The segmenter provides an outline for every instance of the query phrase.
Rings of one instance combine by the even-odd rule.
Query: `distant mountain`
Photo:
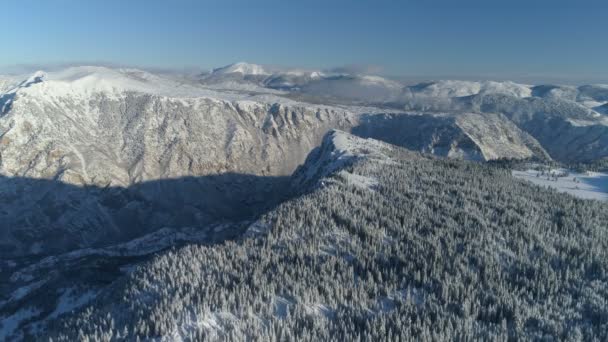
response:
[[[579,92],[578,97],[579,101],[592,100],[598,102],[604,102],[604,103],[608,102],[608,85],[584,85],[577,88]]]
[[[240,63],[216,70],[210,74],[263,77],[270,82],[278,82],[278,77],[309,77],[308,83],[285,95],[234,90],[224,91],[207,89],[196,82],[189,83],[139,70],[96,67],[76,67],[54,72],[33,74],[0,96],[3,110],[0,120],[0,171],[7,176],[15,175],[39,178],[52,178],[75,184],[118,185],[127,186],[136,182],[172,177],[205,175],[222,172],[243,172],[261,175],[284,175],[290,173],[319,141],[321,136],[330,128],[350,129],[360,125],[360,116],[379,109],[351,106],[331,106],[292,100],[302,94],[319,99],[322,94],[332,94],[332,98],[358,97],[358,91],[374,98],[398,96],[402,89],[398,83],[381,78],[368,76],[328,76],[321,74],[300,74],[294,71],[270,74],[259,66]],[[433,139],[434,131],[406,133],[403,139]],[[528,152],[521,154],[500,153],[476,159],[517,158],[532,156]],[[487,127],[476,134],[490,136],[496,134]],[[507,124],[502,126],[506,133],[518,128]],[[493,116],[472,116],[483,120]],[[522,132],[512,132],[509,136],[519,136]],[[518,139],[508,143],[523,145]],[[427,118],[433,121],[434,114]]]
[[[504,115],[521,129],[536,139],[552,158],[564,162],[588,162],[608,157],[607,144],[608,118],[603,115],[603,107],[607,102],[597,102],[602,99],[603,86],[590,86],[572,87],[547,85],[533,86],[518,85],[510,82],[477,82],[439,81],[409,86],[405,95],[398,100],[385,104],[393,108],[399,108],[409,111],[415,111],[427,113],[446,112],[469,112],[491,114],[499,113]]]
[[[496,82],[490,81],[478,82],[468,81],[444,80],[435,82],[423,83],[407,87],[408,92],[413,96],[420,96],[444,98],[468,96],[482,94],[501,94],[519,97],[527,97],[531,96],[532,90],[529,85],[523,85],[511,82]]]
[[[598,160],[608,156],[608,118],[593,110],[573,101],[558,99],[544,99],[535,97],[523,98],[495,94],[493,95],[478,95],[458,101],[458,103],[469,110],[487,113],[502,113],[521,128],[535,138],[554,159],[564,162],[580,162]]]
[[[250,64],[243,62],[232,64],[227,66],[218,68],[213,70],[211,74],[218,75],[240,74],[244,76],[249,76],[270,75],[270,73],[265,70],[262,66],[254,64]]]
[[[595,111],[602,114],[608,115],[608,103],[605,104],[594,108]]]
[[[551,160],[550,156],[537,141],[525,132],[521,130],[504,116],[499,114],[487,114],[461,113],[455,114],[436,113],[423,115],[389,114],[366,115],[362,118],[359,125],[351,131],[361,137],[369,137],[407,148],[411,150],[420,151],[448,158],[484,161],[503,159],[522,159],[535,158],[539,160]]]
[[[214,69],[210,73],[201,75],[198,80],[205,86],[217,89],[235,89],[262,92],[267,92],[284,94],[289,93],[292,97],[318,101],[330,101],[341,100],[363,102],[377,101],[381,99],[385,101],[391,100],[400,95],[403,86],[397,82],[376,76],[353,74],[345,74],[316,70],[284,69],[260,66],[255,64],[237,63],[220,68]]]

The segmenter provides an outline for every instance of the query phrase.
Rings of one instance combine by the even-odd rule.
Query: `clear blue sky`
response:
[[[608,1],[550,0],[469,0],[337,1],[325,0],[278,1],[230,0],[219,1],[59,0],[20,0],[2,3],[0,67],[24,64],[38,65],[80,63],[108,63],[148,67],[175,68],[194,67],[211,68],[237,61],[314,68],[327,68],[348,65],[372,65],[384,67],[383,74],[437,77],[493,77],[498,78],[545,77],[608,80]]]

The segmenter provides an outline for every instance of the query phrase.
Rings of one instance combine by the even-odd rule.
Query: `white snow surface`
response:
[[[347,181],[347,183],[363,189],[373,190],[375,186],[378,186],[378,181],[372,177],[368,177],[352,173],[343,170],[339,172],[338,171],[338,175]]]
[[[538,185],[553,188],[561,192],[567,193],[583,199],[591,199],[608,201],[608,174],[595,172],[580,173],[570,172],[564,169],[552,169],[549,173],[562,174],[568,172],[568,176],[560,177],[556,180],[550,179],[551,177],[539,175],[539,171],[529,169],[525,171],[512,171],[513,176],[522,179],[526,180]],[[578,180],[575,183],[574,179]]]
[[[230,83],[219,86],[209,87],[164,75],[159,75],[141,70],[129,68],[114,68],[95,66],[78,66],[50,72],[38,71],[32,74],[16,76],[0,79],[0,94],[16,94],[18,98],[22,96],[33,99],[53,100],[67,98],[73,101],[85,101],[95,94],[103,94],[110,98],[121,98],[128,92],[142,93],[171,98],[201,98],[225,101],[251,100],[261,103],[273,103],[292,104],[296,102],[280,96],[281,92],[263,88],[263,94],[251,94],[250,91],[261,91],[260,87],[246,88]]]
[[[28,80],[43,75],[43,81],[32,85],[25,89],[14,89],[34,95],[42,95],[54,97],[62,97],[104,92],[108,94],[130,91],[177,97],[211,96],[215,94],[207,93],[201,88],[179,83],[171,79],[155,75],[144,71],[133,69],[116,69],[92,66],[82,66],[80,67],[71,67],[63,70],[45,73],[40,71],[29,77]]]
[[[270,73],[264,69],[264,67],[260,65],[243,62],[239,62],[227,66],[215,69],[211,72],[214,74],[224,74],[239,73],[245,75],[269,75]]]
[[[482,93],[487,94],[505,94],[520,97],[530,97],[532,93],[531,86],[507,81],[502,82],[490,81],[484,81],[480,82],[472,81],[446,80],[441,80],[429,84],[416,92],[425,96],[436,97],[442,97],[444,98],[470,96]]]
[[[360,76],[361,83],[365,85],[369,85],[382,86],[389,88],[402,88],[403,86],[399,83],[379,76],[367,75],[363,75],[365,76]]]
[[[8,91],[16,87],[19,83],[23,81],[23,77],[21,76],[9,75],[0,75],[0,94]]]
[[[337,130],[332,130],[331,134],[327,135],[333,144],[336,152],[340,154],[339,158],[358,156],[362,155],[365,156],[371,155],[376,156],[382,156],[383,158],[387,158],[383,153],[384,151],[393,149],[391,145],[382,142],[374,139],[361,138],[343,131]]]

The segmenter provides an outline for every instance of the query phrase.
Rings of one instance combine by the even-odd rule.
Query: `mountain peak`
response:
[[[26,80],[20,85],[23,87],[27,87],[33,84],[39,83],[43,81],[47,76],[46,72],[39,70],[34,73]]]
[[[143,70],[131,68],[114,68],[102,66],[72,66],[66,68],[47,72],[38,71],[30,75],[24,76],[10,88],[6,88],[9,93],[21,93],[25,92],[41,98],[60,97],[98,93],[115,94],[125,92],[136,92],[175,97],[192,96],[196,97],[209,95],[212,93],[191,85],[182,83],[171,77],[156,74]],[[37,84],[36,88],[31,86]]]
[[[343,131],[335,129],[332,129],[326,133],[320,146],[311,152],[303,165],[294,172],[293,179],[294,184],[302,188],[313,185],[323,178],[327,177],[335,171],[345,166],[358,160],[369,159],[373,159],[382,162],[386,162],[390,160],[389,153],[394,148],[390,145],[374,139],[359,137]]]
[[[240,62],[232,64],[226,66],[215,69],[211,72],[214,74],[228,74],[239,73],[245,75],[270,75],[270,73],[264,69],[264,67],[260,65],[243,62]]]

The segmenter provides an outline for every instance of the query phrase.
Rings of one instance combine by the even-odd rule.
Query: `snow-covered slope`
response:
[[[359,124],[358,114],[348,109],[298,102],[276,95],[251,95],[243,92],[210,90],[195,83],[189,83],[135,69],[113,69],[102,67],[73,67],[53,72],[40,72],[24,77],[23,81],[0,96],[3,111],[0,120],[0,173],[7,176],[23,176],[37,178],[52,178],[74,184],[121,185],[126,186],[135,182],[183,176],[195,176],[226,172],[241,172],[260,175],[285,175],[293,171],[329,128],[349,129]],[[332,97],[361,95],[360,99],[398,96],[402,87],[396,82],[373,76],[331,76],[297,71],[287,71],[279,75],[310,78],[303,93],[327,94]],[[220,74],[267,75],[258,66],[240,63],[213,72]],[[495,141],[499,145],[504,145],[503,137],[485,125],[477,134],[477,141]],[[519,158],[530,153],[505,153],[480,158],[508,157]],[[501,146],[488,146],[486,150],[498,150]],[[494,137],[481,139],[483,135]]]
[[[605,103],[608,102],[608,84],[596,84],[594,85],[585,85],[578,87],[578,101],[586,101],[584,100],[590,101],[601,102]]]
[[[606,115],[608,115],[608,103],[605,104],[600,106],[599,106],[593,109],[597,112]]]
[[[23,81],[23,77],[21,76],[9,75],[0,75],[0,93],[4,93],[16,87],[19,83]]]
[[[318,182],[336,171],[361,159],[369,160],[378,163],[391,162],[387,153],[393,150],[392,145],[377,140],[361,138],[339,130],[332,130],[326,134],[320,146],[312,151],[307,158],[304,164],[295,171],[292,177],[292,186],[295,192],[300,192],[307,191],[308,187],[319,185]]]
[[[592,161],[608,156],[608,117],[573,101],[558,99],[548,99],[535,97],[521,98],[499,94],[478,95],[458,100],[458,105],[473,111],[485,113],[502,113],[522,129],[535,138],[554,159],[567,162]]]
[[[556,99],[576,101],[578,94],[578,89],[573,86],[549,85],[539,85],[532,88],[532,95],[536,97],[546,98],[551,99]]]
[[[485,160],[510,159],[524,159],[534,157],[544,160],[550,159],[550,157],[536,140],[524,131],[521,130],[514,124],[505,117],[499,114],[489,114],[465,113],[457,116],[455,121],[457,125],[478,147]]]
[[[31,82],[26,82],[4,94],[4,113],[0,120],[0,170],[2,174],[46,178],[56,178],[72,183],[118,184],[125,185],[144,180],[234,171],[258,174],[288,174],[298,165],[329,127],[348,125],[352,115],[347,111],[320,105],[307,105],[274,96],[257,97],[239,93],[210,91],[194,85],[184,84],[145,72],[135,70],[82,67],[51,73],[37,73]]]
[[[39,71],[32,74],[21,76],[26,79],[16,87],[7,91],[11,93],[17,93],[26,96],[35,96],[56,98],[85,96],[97,93],[104,93],[108,95],[119,95],[125,92],[135,92],[174,97],[209,97],[231,99],[228,94],[219,93],[207,90],[185,83],[137,69],[118,69],[94,66],[78,66],[50,72]]]
[[[507,81],[503,82],[485,81],[482,82],[468,81],[448,80],[436,81],[438,82],[422,83],[407,88],[410,93],[415,96],[438,97],[438,98],[453,97],[461,97],[480,94],[504,94],[519,97],[529,97],[532,93],[530,86]]]
[[[542,147],[529,135],[521,130],[504,116],[497,114],[490,114],[462,113],[457,114],[435,113],[433,114],[387,114],[367,115],[362,118],[359,125],[353,129],[353,133],[364,137],[368,137],[384,141],[413,150],[430,153],[440,156],[459,159],[480,160],[511,159],[524,159],[534,157],[541,159],[550,159]]]
[[[349,75],[340,74],[336,75],[327,75],[324,77],[312,80],[295,88],[291,96],[320,102],[362,104],[368,103],[377,104],[394,101],[400,98],[403,94],[403,85],[397,82],[382,77],[365,75]]]
[[[283,194],[280,181],[302,163],[310,150],[317,146],[327,129],[352,127],[356,121],[354,114],[344,109],[296,102],[283,98],[211,91],[138,70],[80,67],[47,73],[39,72],[28,76],[0,97],[6,99],[3,113],[0,117],[0,242],[2,255],[22,256],[61,252],[75,248],[101,246],[155,231],[164,227],[197,226],[249,214]],[[40,245],[41,239],[50,243]]]
[[[395,99],[401,94],[403,86],[398,82],[377,76],[328,72],[317,70],[289,69],[263,66],[242,62],[215,69],[209,73],[200,75],[199,82],[207,88],[216,89],[235,89],[260,93],[287,94],[291,97],[316,100],[316,102],[330,101],[353,102],[372,102],[377,103]]]
[[[269,75],[270,73],[266,71],[264,67],[260,65],[243,62],[240,62],[232,64],[226,66],[214,69],[210,74],[219,75],[224,75],[237,73],[243,75],[250,75],[254,76],[263,75]]]
[[[592,199],[608,201],[608,174],[604,173],[592,172],[581,173],[573,172],[563,169],[555,169],[546,171],[541,175],[540,171],[529,169],[524,171],[516,170],[512,172],[514,177],[520,178],[530,182],[544,187],[553,188],[561,192],[567,193],[583,199]]]

